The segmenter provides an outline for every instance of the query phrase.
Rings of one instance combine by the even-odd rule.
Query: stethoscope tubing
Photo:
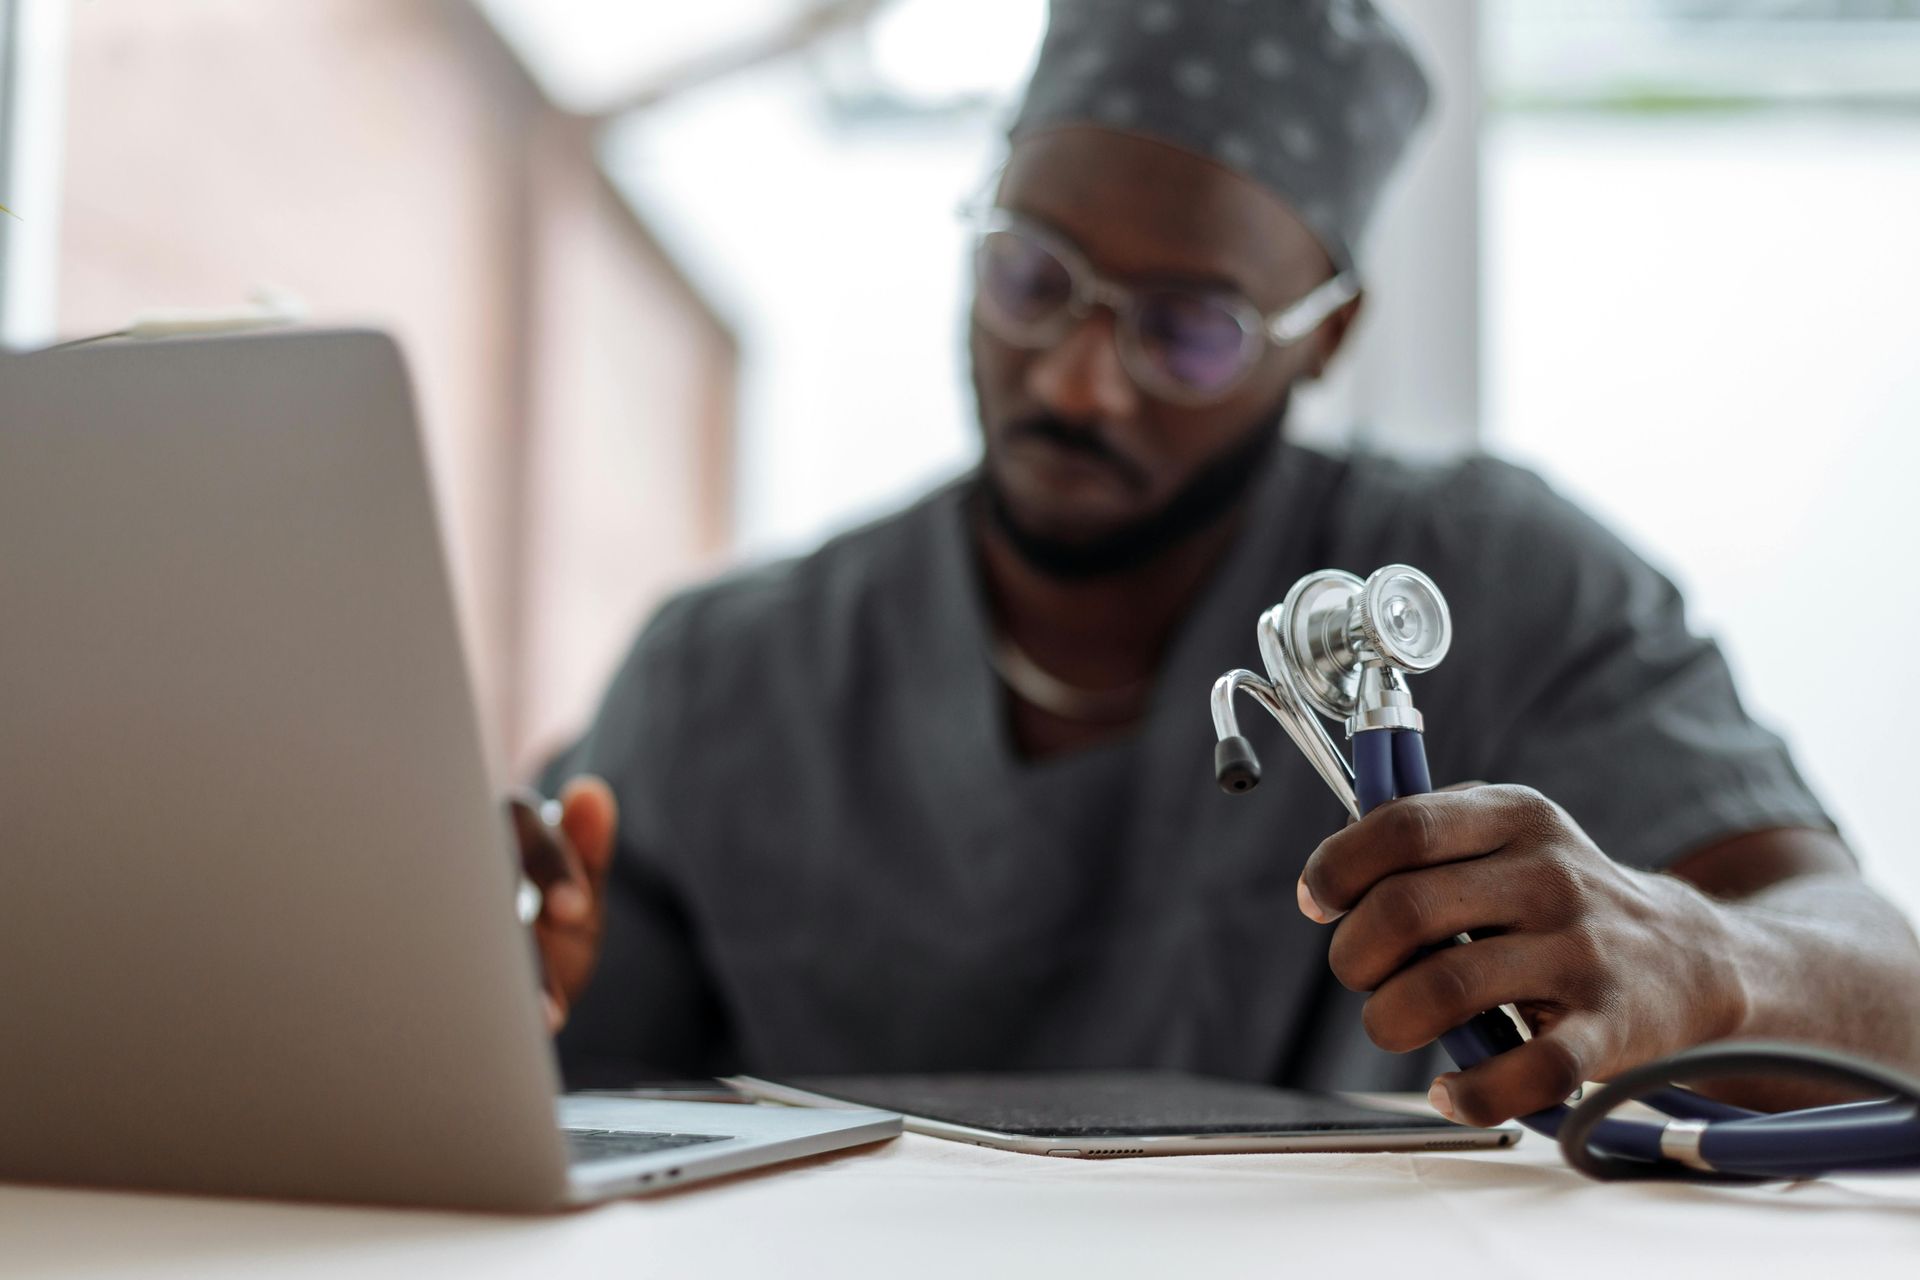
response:
[[[1575,1108],[1562,1104],[1519,1118],[1526,1127],[1558,1141],[1573,1167],[1597,1178],[1679,1178],[1740,1181],[1805,1178],[1833,1172],[1884,1172],[1920,1169],[1920,1082],[1862,1060],[1801,1045],[1707,1045],[1627,1072],[1595,1092]],[[1363,814],[1390,800],[1432,791],[1422,734],[1407,728],[1357,731],[1352,738],[1355,794]],[[1885,1091],[1897,1098],[1770,1114],[1721,1103],[1677,1086],[1686,1082],[1759,1073]],[[1494,1009],[1441,1036],[1442,1045],[1458,1067],[1466,1070],[1524,1042],[1505,1014]],[[1696,1146],[1702,1169],[1670,1158],[1662,1146],[1667,1126],[1614,1118],[1612,1111],[1630,1101],[1642,1102],[1678,1120],[1705,1124]]]
[[[1573,1110],[1558,1135],[1562,1151],[1573,1167],[1598,1179],[1712,1178],[1722,1180],[1798,1179],[1838,1173],[1889,1173],[1920,1169],[1920,1081],[1878,1064],[1806,1045],[1728,1042],[1701,1046],[1621,1073]],[[1683,1082],[1762,1075],[1890,1093],[1892,1099],[1841,1104],[1709,1123],[1699,1135],[1698,1153],[1710,1170],[1701,1170],[1616,1147],[1601,1127],[1631,1124],[1603,1117],[1633,1100],[1653,1104]]]

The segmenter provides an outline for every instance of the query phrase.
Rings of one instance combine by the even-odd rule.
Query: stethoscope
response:
[[[1681,1178],[1734,1181],[1807,1178],[1827,1173],[1920,1171],[1920,1080],[1844,1054],[1795,1045],[1727,1042],[1702,1046],[1625,1072],[1572,1106],[1563,1103],[1520,1119],[1527,1128],[1556,1139],[1571,1165],[1595,1178]],[[1234,695],[1245,691],[1271,713],[1356,820],[1383,802],[1433,790],[1424,751],[1424,720],[1414,705],[1406,678],[1435,669],[1451,647],[1452,623],[1444,598],[1430,578],[1407,565],[1381,567],[1364,580],[1338,569],[1309,573],[1257,621],[1257,641],[1267,677],[1241,668],[1219,678],[1211,694],[1217,781],[1231,794],[1251,790],[1261,777],[1257,757],[1236,723]],[[1768,1114],[1713,1101],[1682,1086],[1705,1080],[1760,1074],[1890,1093],[1887,1099]],[[1531,1033],[1517,1009],[1509,1005],[1481,1013],[1440,1038],[1451,1059],[1464,1070],[1525,1042]],[[1664,1124],[1618,1119],[1612,1113],[1629,1102],[1645,1103],[1670,1117]],[[1352,745],[1351,765],[1329,735],[1320,718],[1341,722]],[[1444,945],[1471,944],[1463,933]]]

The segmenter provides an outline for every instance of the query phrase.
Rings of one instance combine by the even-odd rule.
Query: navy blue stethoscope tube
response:
[[[1805,1178],[1827,1173],[1920,1170],[1920,1081],[1844,1055],[1787,1045],[1709,1046],[1628,1072],[1574,1109],[1562,1104],[1520,1118],[1520,1123],[1546,1137],[1574,1139],[1562,1144],[1572,1164],[1595,1177],[1677,1177],[1734,1180]],[[1844,1104],[1776,1114],[1758,1112],[1718,1102],[1673,1085],[1678,1082],[1757,1073],[1889,1091],[1893,1100]],[[1420,732],[1402,729],[1372,729],[1352,736],[1356,799],[1363,814],[1392,799],[1433,790]],[[1508,1016],[1490,1009],[1440,1037],[1447,1054],[1463,1071],[1525,1042]],[[1707,1123],[1698,1140],[1698,1157],[1711,1169],[1698,1169],[1669,1160],[1662,1150],[1663,1125],[1611,1118],[1610,1111],[1631,1100],[1645,1103],[1678,1120]]]

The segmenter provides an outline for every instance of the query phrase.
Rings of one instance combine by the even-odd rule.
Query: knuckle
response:
[[[1383,1050],[1399,1053],[1410,1052],[1429,1043],[1447,1027],[1461,1022],[1473,1012],[1469,974],[1462,971],[1460,960],[1450,952],[1420,963],[1377,991],[1364,1008],[1363,1017],[1369,1037]]]
[[[1591,885],[1586,871],[1572,858],[1556,852],[1546,854],[1535,860],[1536,896],[1548,923],[1564,927],[1572,925],[1585,918],[1591,906]]]
[[[1434,848],[1437,840],[1437,822],[1428,806],[1418,802],[1414,797],[1395,802],[1383,811],[1383,837],[1396,848],[1417,856],[1424,855]]]
[[[1381,924],[1392,938],[1427,941],[1434,916],[1434,908],[1429,895],[1407,876],[1393,876],[1377,885],[1369,896],[1377,900],[1376,911]]]
[[[1518,825],[1534,833],[1542,833],[1552,828],[1559,820],[1560,810],[1557,804],[1535,788],[1518,784],[1507,784],[1498,788],[1503,804],[1509,809]]]
[[[1614,970],[1609,951],[1596,930],[1581,925],[1565,929],[1561,935],[1559,961],[1562,999],[1570,1005],[1597,1005],[1614,987]]]
[[[1557,897],[1571,899],[1578,888],[1578,874],[1565,858],[1555,852],[1547,851],[1539,854],[1532,859],[1532,871],[1537,882],[1550,894]]]
[[[1562,933],[1562,944],[1565,950],[1563,961],[1572,972],[1585,974],[1592,973],[1606,967],[1607,951],[1595,929],[1581,924],[1567,929]]]
[[[1471,971],[1472,959],[1467,950],[1453,948],[1442,952],[1421,966],[1423,1006],[1444,1022],[1470,1015],[1478,1010],[1473,1008]]]

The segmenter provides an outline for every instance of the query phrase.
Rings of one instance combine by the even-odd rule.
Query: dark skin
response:
[[[1552,800],[1524,787],[1477,785],[1389,803],[1325,840],[1308,859],[1298,888],[1302,913],[1331,928],[1329,962],[1342,983],[1369,993],[1366,1032],[1387,1050],[1414,1050],[1481,1009],[1517,1002],[1538,1032],[1530,1044],[1468,1071],[1441,1075],[1430,1096],[1440,1110],[1470,1124],[1494,1124],[1557,1102],[1581,1083],[1703,1041],[1735,1036],[1819,1042],[1920,1072],[1920,943],[1900,913],[1861,882],[1853,856],[1834,834],[1803,829],[1752,831],[1691,852],[1661,875],[1614,864]],[[1099,538],[1152,512],[1277,407],[1294,384],[1318,375],[1343,342],[1357,307],[1350,305],[1303,343],[1270,350],[1230,397],[1200,409],[1159,403],[1136,388],[1117,359],[1111,314],[1098,309],[1049,351],[1019,351],[974,327],[971,340],[988,468],[1023,528],[1057,538]],[[1299,298],[1332,273],[1325,251],[1281,199],[1244,178],[1176,148],[1089,127],[1032,135],[1014,147],[999,201],[1073,240],[1105,274],[1124,281],[1167,275],[1229,283],[1269,311]],[[1137,569],[1094,580],[1058,581],[1026,564],[989,519],[974,522],[978,563],[997,623],[1044,668],[1073,685],[1107,689],[1153,678],[1173,631],[1240,530],[1237,510]],[[601,895],[616,819],[605,784],[588,779],[568,785],[561,824],[522,833],[531,874],[549,890],[537,934],[548,965],[555,1026],[590,975],[604,912]],[[1010,699],[1014,742],[1029,757],[1072,750],[1130,727],[1072,723]],[[1013,429],[1037,410],[1090,427],[1121,463],[1110,466]],[[1736,1082],[1717,1092],[1733,1101],[1771,1108],[1822,1100],[1803,1091]],[[1415,959],[1416,951],[1464,930],[1482,940]]]
[[[1270,350],[1252,374],[1220,403],[1190,408],[1158,401],[1140,391],[1119,363],[1111,311],[1097,310],[1055,347],[1038,353],[1014,348],[972,325],[970,344],[988,468],[1021,525],[1044,535],[1096,537],[1158,510],[1204,465],[1269,417],[1290,386],[1318,375],[1337,350],[1359,307],[1355,302],[1338,313],[1304,343]],[[1270,312],[1297,300],[1334,273],[1320,242],[1287,206],[1250,182],[1176,148],[1098,129],[1067,128],[1036,135],[1012,151],[998,203],[1057,231],[1087,252],[1103,273],[1127,282],[1168,279],[1225,285]],[[1238,532],[1237,512],[1133,573],[1061,583],[1029,566],[990,519],[975,518],[975,542],[984,582],[999,625],[1041,667],[1070,684],[1092,689],[1126,686],[1153,677],[1172,632]],[[1086,746],[1130,727],[1062,719],[1017,699],[1009,699],[1009,723],[1017,747],[1031,759]],[[1122,461],[1110,467],[1013,429],[1038,410],[1086,426]]]
[[[1362,1014],[1369,1036],[1388,1051],[1416,1049],[1481,1010],[1516,1002],[1536,1032],[1533,1041],[1470,1070],[1442,1075],[1429,1096],[1438,1109],[1469,1123],[1488,1125],[1550,1106],[1581,1084],[1705,1041],[1737,1037],[1815,1042],[1911,1069],[1920,1062],[1920,948],[1901,913],[1863,884],[1847,847],[1832,833],[1795,829],[1755,831],[1693,851],[1662,875],[1635,870],[1610,861],[1563,810],[1535,790],[1515,786],[1474,786],[1388,803],[1324,841],[1309,859],[1298,886],[1302,913],[1333,928],[1328,961],[1344,986],[1372,993]],[[1734,1081],[1710,1091],[1726,1100],[1766,1110],[1834,1101],[1837,1095],[1805,1087]],[[1481,939],[1410,963],[1416,947],[1441,943],[1462,931]]]

